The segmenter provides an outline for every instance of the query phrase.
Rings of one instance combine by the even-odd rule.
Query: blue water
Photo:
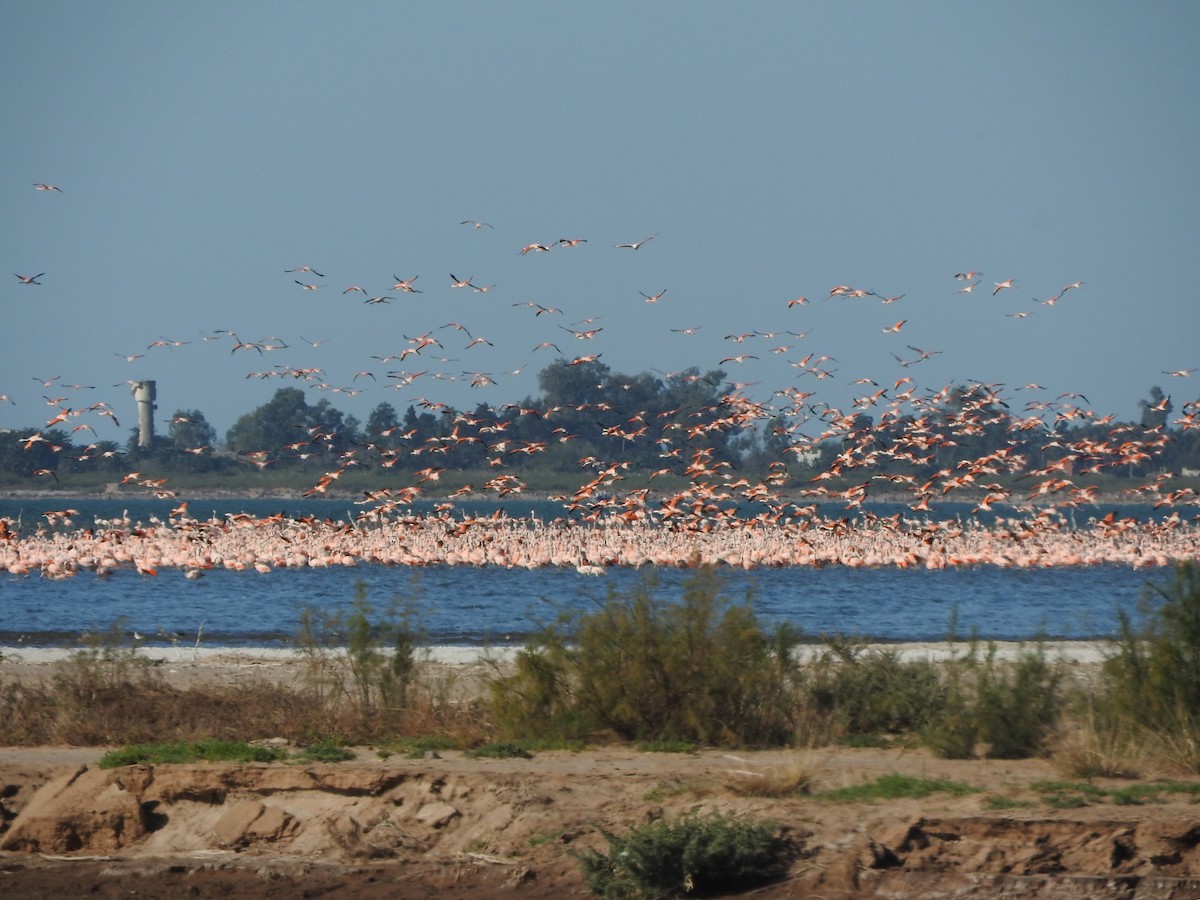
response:
[[[609,589],[631,591],[651,572],[616,568],[601,576],[583,576],[571,569],[517,570],[445,566],[416,569],[363,565],[353,568],[274,570],[266,574],[212,570],[203,579],[187,580],[179,570],[164,570],[155,578],[122,569],[105,580],[86,573],[61,582],[30,576],[0,576],[0,645],[73,646],[84,632],[101,632],[122,618],[121,630],[139,632],[156,643],[159,630],[192,644],[199,631],[205,646],[288,646],[306,607],[335,613],[350,608],[360,582],[370,603],[380,610],[394,600],[411,601],[429,644],[516,643],[563,609],[585,609],[603,599]],[[736,600],[748,596],[764,623],[789,622],[812,636],[835,632],[887,640],[934,640],[944,638],[955,615],[958,633],[1005,641],[1035,638],[1085,639],[1113,634],[1118,608],[1133,611],[1149,582],[1162,583],[1170,573],[1105,567],[1018,570],[986,567],[941,570],[831,567],[720,571],[725,593]],[[677,597],[686,571],[658,570],[659,595]]]

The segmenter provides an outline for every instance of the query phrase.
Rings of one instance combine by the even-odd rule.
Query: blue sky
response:
[[[1001,384],[1013,407],[1078,391],[1098,413],[1131,420],[1155,383],[1180,403],[1197,398],[1197,380],[1162,373],[1200,365],[1196,304],[1188,285],[1200,235],[1198,128],[1200,6],[1192,3],[605,3],[33,3],[4,1],[0,91],[7,126],[0,147],[0,249],[7,283],[0,282],[0,428],[39,425],[53,414],[44,396],[75,407],[103,400],[126,414],[120,427],[97,421],[100,437],[123,441],[135,417],[126,379],[156,379],[162,425],[175,409],[200,409],[219,432],[294,379],[246,377],[276,367],[321,367],[326,387],[307,391],[362,419],[384,400],[401,411],[420,396],[466,408],[538,395],[536,373],[559,355],[595,354],[619,373],[715,368],[725,356],[758,356],[723,368],[759,401],[790,385],[846,409],[869,377],[882,386],[907,375],[929,391],[970,380]],[[379,361],[430,331],[443,343],[401,363]],[[835,357],[822,381],[791,365],[810,354]],[[287,349],[236,353],[224,330]],[[602,331],[582,342],[560,328],[590,318]],[[839,284],[901,299],[826,297]],[[522,255],[524,245],[586,238],[585,244]],[[974,269],[981,283],[968,295],[954,274]],[[426,373],[399,390],[386,372]],[[493,289],[452,289],[450,273]],[[366,305],[350,284],[393,301]],[[451,321],[492,342],[472,347]],[[416,274],[420,295],[391,289]],[[656,236],[636,253],[613,245]],[[915,347],[938,353],[906,368]],[[487,373],[495,384],[471,388],[472,373]],[[727,334],[781,332],[734,343]],[[537,317],[526,301],[564,311]],[[1037,303],[1082,280],[1052,306]],[[12,276],[45,273],[36,286]],[[304,264],[325,274],[285,273]]]

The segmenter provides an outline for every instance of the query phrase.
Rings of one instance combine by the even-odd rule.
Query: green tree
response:
[[[277,451],[298,440],[307,439],[306,431],[309,426],[308,405],[303,391],[297,388],[280,388],[269,402],[238,418],[226,434],[227,447],[234,452],[243,453],[263,450]]]
[[[369,414],[365,428],[365,438],[380,447],[394,449],[400,442],[398,431],[400,427],[400,421],[396,410],[390,403],[382,402],[375,407]]]
[[[241,453],[264,451],[286,454],[298,444],[312,445],[304,452],[341,452],[360,442],[359,421],[352,416],[347,416],[324,399],[313,405],[308,404],[303,391],[297,388],[280,388],[268,403],[240,417],[228,431],[225,441],[231,451]]]
[[[597,361],[571,365],[560,361],[543,368],[538,375],[538,383],[544,395],[544,402],[547,407],[553,406],[576,407],[586,403],[591,404],[604,402],[608,399],[606,389],[611,373],[610,367]]]
[[[0,431],[0,472],[25,478],[39,471],[56,471],[65,453],[70,458],[75,455],[69,437],[59,429],[41,432],[36,429],[22,429],[15,431]]]
[[[168,437],[172,445],[179,450],[194,450],[198,448],[211,448],[216,442],[216,431],[207,421],[203,413],[198,410],[177,410],[171,418],[168,428]]]

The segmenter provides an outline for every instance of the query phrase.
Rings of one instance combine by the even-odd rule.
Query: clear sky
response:
[[[883,386],[907,375],[928,390],[972,380],[1000,384],[1013,407],[1078,391],[1098,413],[1133,420],[1153,384],[1183,403],[1197,398],[1200,379],[1163,374],[1200,365],[1200,314],[1190,281],[1200,244],[1200,53],[1200,4],[1185,2],[630,3],[160,2],[1,2],[0,100],[6,121],[0,145],[0,396],[0,427],[39,426],[53,414],[44,396],[74,407],[104,400],[125,417],[95,422],[101,438],[124,441],[136,418],[126,379],[157,380],[161,429],[175,409],[200,409],[220,433],[283,386],[298,385],[362,420],[383,400],[402,411],[419,396],[466,408],[539,394],[535,373],[558,358],[594,354],[619,373],[715,368],[724,357],[757,356],[722,366],[759,401],[790,385],[846,409],[869,377]],[[321,367],[325,384],[245,377],[275,367]],[[402,361],[380,361],[429,331],[442,342]],[[281,350],[238,352],[226,331]],[[830,355],[824,380],[791,364]],[[587,242],[521,255],[522,246],[579,238]],[[387,372],[427,373],[398,390]],[[839,284],[880,296],[828,298]],[[604,330],[580,341],[559,326]],[[979,271],[973,292],[959,293],[966,271]],[[450,287],[452,274],[491,291]],[[563,310],[536,317],[526,301]],[[415,275],[418,294],[392,289]],[[638,251],[615,247],[655,236]],[[471,387],[476,372],[496,383]]]

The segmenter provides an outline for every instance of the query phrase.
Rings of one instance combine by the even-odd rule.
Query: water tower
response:
[[[137,381],[132,384],[132,392],[138,408],[138,445],[142,447],[148,447],[152,445],[154,434],[154,413],[156,409],[156,381]]]

